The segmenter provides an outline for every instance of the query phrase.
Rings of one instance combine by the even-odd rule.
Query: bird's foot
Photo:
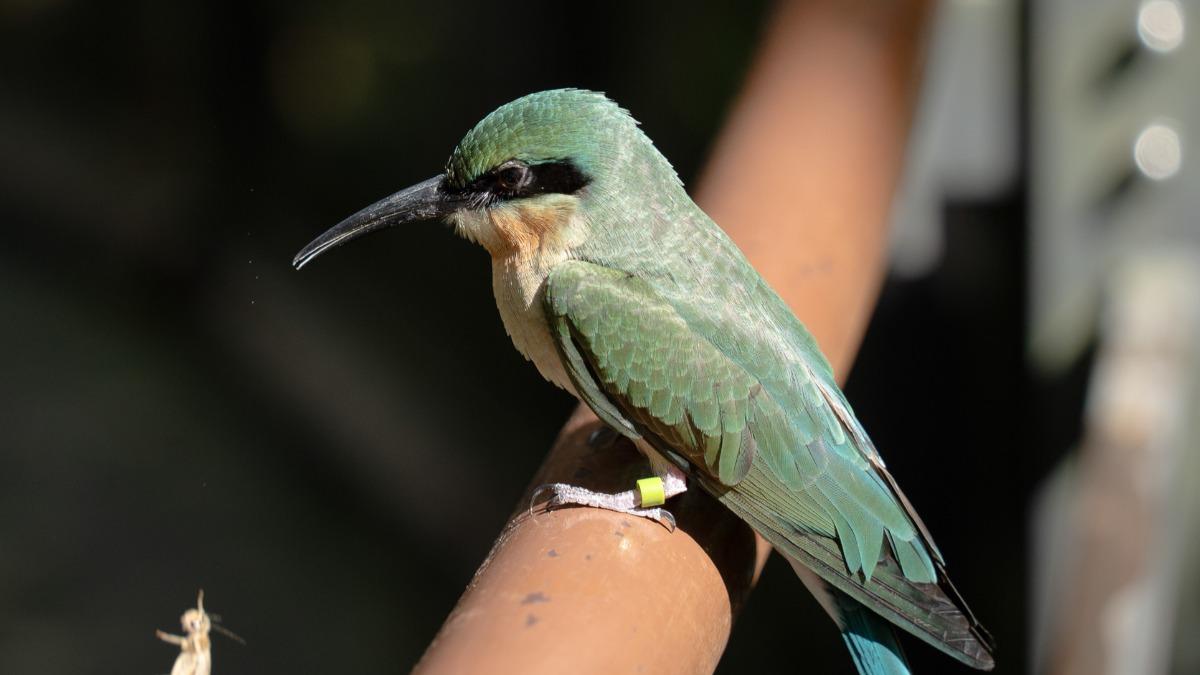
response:
[[[531,498],[531,512],[533,504],[543,492],[552,492],[553,496],[546,505],[547,509],[570,504],[583,505],[650,519],[656,521],[672,532],[676,529],[676,523],[673,515],[666,508],[641,506],[641,496],[638,490],[631,490],[613,494],[595,492],[584,488],[563,483],[550,483],[542,485],[535,489]]]

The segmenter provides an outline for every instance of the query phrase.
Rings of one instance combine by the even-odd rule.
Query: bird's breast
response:
[[[554,266],[570,258],[572,232],[578,232],[573,219],[578,217],[577,201],[572,196],[546,195],[533,202],[499,205],[491,208],[462,210],[451,218],[458,234],[487,248],[492,260],[494,294],[502,321],[517,350],[534,364],[546,379],[572,393],[574,389],[565,371],[551,335],[543,306],[546,280]]]
[[[535,365],[544,378],[573,394],[574,389],[564,368],[550,332],[547,318],[544,311],[545,280],[549,272],[538,260],[512,258],[493,258],[493,287],[498,309],[506,330],[518,351]]]

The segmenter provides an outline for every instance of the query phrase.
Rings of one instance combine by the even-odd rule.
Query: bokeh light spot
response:
[[[1139,9],[1137,21],[1137,31],[1142,43],[1149,49],[1160,52],[1169,52],[1179,47],[1183,42],[1185,31],[1185,22],[1182,5],[1176,0],[1146,0]]]
[[[1134,144],[1134,160],[1137,167],[1145,176],[1154,180],[1164,180],[1175,175],[1182,166],[1182,143],[1179,135],[1172,127],[1156,122],[1144,128],[1139,134]]]

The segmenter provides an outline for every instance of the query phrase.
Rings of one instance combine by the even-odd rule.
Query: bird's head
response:
[[[439,218],[453,223],[461,235],[486,247],[495,256],[532,246],[575,246],[592,237],[595,219],[579,216],[593,209],[617,208],[606,198],[629,191],[621,188],[631,182],[648,191],[655,180],[679,188],[674,171],[640,130],[630,115],[602,94],[583,90],[565,89],[534,93],[502,106],[480,121],[456,146],[443,173],[391,195],[359,211],[315,239],[298,254],[293,263],[298,269],[324,252],[361,235],[390,226]]]

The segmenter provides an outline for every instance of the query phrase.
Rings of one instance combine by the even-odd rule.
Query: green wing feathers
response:
[[[576,260],[556,266],[546,282],[545,309],[552,333],[578,394],[609,424],[688,460],[702,485],[789,557],[801,561],[839,589],[936,646],[970,663],[986,652],[965,610],[942,591],[941,558],[834,385],[810,368],[803,356],[780,353],[769,359],[736,358],[717,347],[644,280],[627,273]]]
[[[564,355],[574,380],[584,376],[595,380],[583,386],[611,399],[624,417],[640,430],[648,430],[689,461],[704,468],[726,485],[736,485],[750,469],[758,448],[750,422],[760,404],[760,385],[708,343],[693,337],[686,324],[666,303],[647,302],[642,284],[624,274],[584,263],[561,264],[548,282],[546,299],[559,346],[570,346],[570,353]],[[580,373],[572,364],[582,358],[586,369]]]
[[[756,492],[758,499],[805,530],[842,541],[848,571],[869,580],[887,539],[904,549],[905,573],[920,581],[934,581],[933,562],[920,541],[918,531],[887,483],[875,470],[822,392],[822,388],[802,364],[772,377],[761,375],[731,358],[696,331],[642,279],[581,261],[559,265],[548,281],[546,302],[559,344],[567,347],[574,379],[589,379],[590,400],[622,416],[633,429],[664,444],[728,488],[737,488],[755,466],[774,483]]]

